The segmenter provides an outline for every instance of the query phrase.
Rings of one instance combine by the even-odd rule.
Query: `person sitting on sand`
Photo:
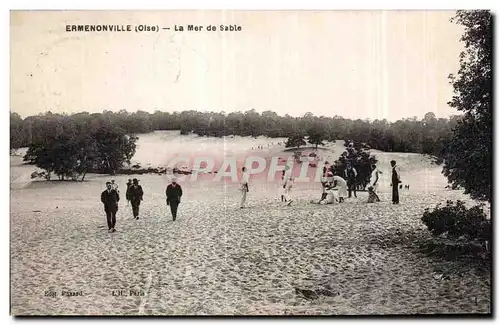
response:
[[[344,199],[347,195],[347,184],[346,180],[339,176],[335,175],[334,177],[333,175],[333,185],[334,189],[336,186],[338,189],[338,195],[339,203],[345,202],[344,201]]]
[[[368,199],[367,203],[371,203],[380,202],[380,200],[378,196],[374,190],[374,188],[373,186],[369,186],[368,189]]]
[[[328,184],[326,180],[326,178],[323,178],[321,182],[322,192],[321,197],[318,203],[326,199],[327,195],[327,188]]]
[[[118,210],[119,195],[112,187],[111,182],[106,182],[107,189],[101,193],[101,201],[104,205],[104,209],[106,214],[108,228],[108,232],[111,233],[116,231],[115,227],[116,223],[116,214]]]
[[[330,183],[325,183],[325,194],[319,202],[316,203],[319,204],[325,204],[325,205],[329,204],[333,204],[337,202],[339,202],[338,201],[334,194],[332,184]],[[314,203],[316,202],[311,202]]]
[[[171,181],[171,184],[168,185],[166,191],[166,200],[167,206],[170,206],[172,216],[174,222],[176,219],[178,206],[180,203],[183,192],[181,187],[177,182],[177,180],[174,176]]]
[[[143,191],[142,187],[138,184],[138,180],[134,177],[132,187],[131,185],[127,191],[126,196],[131,199],[130,200],[132,207],[133,216],[137,221],[139,218],[139,209],[140,203],[143,199]]]

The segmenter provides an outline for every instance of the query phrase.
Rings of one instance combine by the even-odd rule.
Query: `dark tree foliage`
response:
[[[302,146],[306,145],[306,142],[303,135],[299,133],[298,133],[289,137],[286,142],[285,145],[286,148],[299,148]]]
[[[478,10],[476,11],[458,11],[452,21],[464,26],[466,30],[460,40],[465,44],[465,49],[460,56],[460,68],[456,76],[450,76],[454,89],[454,95],[449,105],[465,113],[453,130],[453,136],[447,144],[448,148],[445,158],[445,163],[443,171],[449,182],[455,187],[459,186],[465,189],[465,193],[470,194],[472,198],[491,202],[492,174],[492,108],[492,72],[491,68],[492,56],[493,29],[491,12]]]
[[[328,135],[325,128],[322,124],[316,122],[314,126],[313,124],[307,131],[308,142],[316,147],[316,148],[320,145],[324,145],[324,141],[328,139]]]
[[[359,142],[353,142],[349,140],[345,140],[344,146],[347,148],[336,161],[332,164],[331,169],[334,174],[345,178],[344,173],[349,162],[357,171],[357,176],[356,180],[358,189],[364,190],[370,181],[372,171],[371,166],[377,162],[376,157],[370,154],[365,145]]]
[[[31,143],[23,161],[34,164],[38,167],[45,170],[49,179],[51,174],[55,174],[62,180],[71,178],[75,180],[80,177],[83,181],[87,172],[106,173],[114,174],[125,162],[129,163],[135,153],[137,137],[126,135],[125,131],[112,123],[104,116],[100,115],[98,119],[90,119],[86,116],[77,114],[70,117],[60,115],[56,117],[52,115],[45,121],[45,133],[38,134]]]

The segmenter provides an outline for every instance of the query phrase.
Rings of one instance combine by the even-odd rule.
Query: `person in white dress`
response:
[[[243,173],[242,176],[239,191],[240,189],[241,196],[240,207],[242,210],[245,206],[247,197],[247,194],[249,190],[248,181],[249,183],[249,175],[246,171],[246,167],[243,167],[242,170]]]
[[[347,197],[348,193],[347,192],[347,184],[346,180],[341,177],[336,175],[337,176],[333,176],[333,187],[339,188],[338,189],[338,191],[339,203],[344,202],[344,198]]]
[[[290,195],[291,190],[293,186],[293,179],[291,175],[286,181],[284,185],[284,191],[283,195],[285,200],[286,203],[287,201],[287,206],[290,206],[293,201],[293,200]]]
[[[377,193],[380,182],[380,176],[382,173],[377,167],[374,163],[372,166],[372,171],[371,175],[370,182],[369,186],[372,186],[373,188],[373,192]]]

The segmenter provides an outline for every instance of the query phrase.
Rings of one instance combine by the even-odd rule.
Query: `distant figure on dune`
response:
[[[172,216],[174,222],[176,219],[178,206],[180,203],[183,192],[181,186],[177,183],[177,179],[174,177],[171,182],[172,183],[167,186],[166,193],[166,200],[167,206],[170,206]]]
[[[101,193],[101,201],[104,205],[104,209],[106,214],[108,228],[108,232],[111,233],[116,231],[115,227],[116,223],[116,214],[118,210],[119,195],[117,191],[112,188],[112,182],[106,182],[107,189]]]
[[[352,191],[354,193],[354,197],[357,197],[356,192],[356,184],[357,172],[355,168],[353,167],[351,163],[347,163],[347,167],[344,172],[345,177],[347,182],[348,190],[348,197],[351,198],[352,194],[351,195]]]
[[[130,179],[128,179],[128,182],[126,184],[127,191],[126,192],[126,196],[127,204],[131,203],[130,202],[130,198],[128,194],[129,193],[129,189],[132,185],[132,180]]]
[[[245,206],[247,195],[248,191],[249,193],[249,188],[248,184],[249,180],[249,176],[247,172],[246,171],[246,167],[242,167],[242,176],[240,186],[240,190],[239,188],[241,195],[240,207],[242,210]]]
[[[375,193],[374,188],[373,186],[369,186],[368,189],[368,199],[367,203],[371,203],[380,202],[380,200],[377,194]]]
[[[339,176],[333,176],[333,187],[338,187],[338,191],[339,203],[345,202],[344,201],[344,199],[347,195],[347,185],[348,187],[346,180]]]
[[[399,193],[398,189],[401,182],[400,176],[400,172],[399,168],[396,164],[396,160],[391,160],[390,165],[391,163],[392,171],[391,183],[392,189],[392,203],[395,204],[399,204]]]
[[[137,220],[139,219],[139,209],[140,203],[143,199],[143,191],[142,187],[138,184],[138,181],[135,177],[133,180],[133,185],[128,188],[126,196],[129,198],[132,206],[133,217]]]
[[[287,206],[290,206],[293,201],[291,198],[290,193],[293,186],[293,179],[291,175],[285,182],[284,186],[283,184],[284,190],[284,194],[285,202],[289,202],[287,204]]]

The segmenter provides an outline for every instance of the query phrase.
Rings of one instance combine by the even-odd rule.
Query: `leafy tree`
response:
[[[453,131],[453,137],[449,143],[443,172],[453,186],[459,186],[465,188],[465,193],[470,194],[472,198],[491,202],[492,172],[492,75],[491,71],[493,34],[492,17],[490,12],[481,10],[473,11],[458,11],[452,21],[465,26],[465,31],[461,39],[465,46],[465,50],[460,54],[460,67],[457,76],[450,76],[454,91],[454,95],[449,105],[465,113]]]
[[[317,150],[318,145],[324,145],[324,141],[326,140],[328,135],[327,134],[326,130],[323,128],[321,124],[317,124],[312,127],[311,127],[307,130],[308,142],[314,145]]]
[[[305,142],[304,137],[302,134],[296,133],[288,138],[285,144],[285,147],[290,148],[299,148],[302,146],[306,145],[306,140]]]
[[[377,162],[375,156],[369,154],[369,151],[364,148],[362,143],[345,140],[345,145],[346,149],[330,168],[334,174],[345,178],[344,172],[349,162],[357,171],[357,176],[356,180],[358,189],[364,190],[370,181],[372,171],[371,166]]]
[[[48,132],[45,138],[31,144],[23,159],[45,170],[47,175],[56,174],[60,180],[71,178],[76,180],[81,176],[83,181],[88,172],[108,173],[114,174],[125,162],[129,163],[135,153],[137,136],[127,136],[122,129],[111,124],[106,119],[100,120],[95,120],[93,124],[80,124],[74,119],[65,117],[57,117],[55,127],[55,135]]]

